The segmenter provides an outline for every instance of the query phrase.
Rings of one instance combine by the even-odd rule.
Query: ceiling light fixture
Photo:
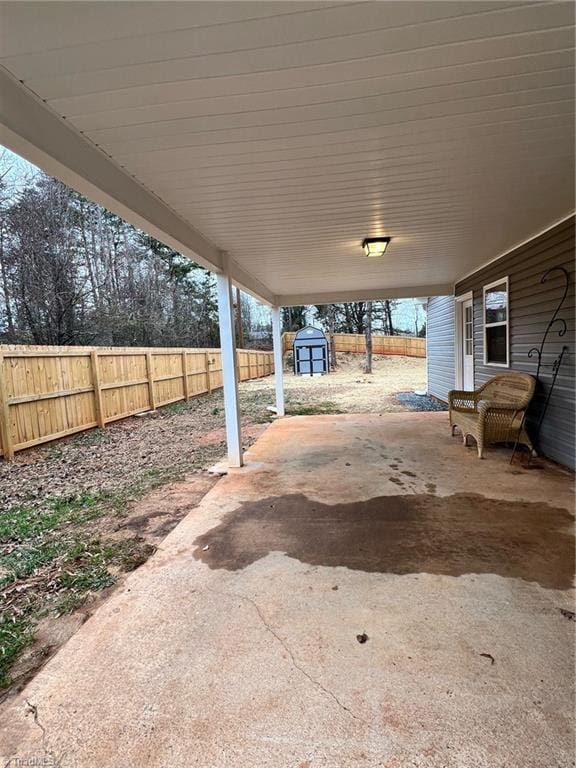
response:
[[[368,257],[381,257],[384,253],[391,240],[391,237],[378,237],[376,238],[365,238],[362,243],[365,255]]]

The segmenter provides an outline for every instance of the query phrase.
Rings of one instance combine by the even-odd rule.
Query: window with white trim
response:
[[[465,355],[469,356],[473,356],[473,305],[471,301],[470,303],[464,303],[464,337]]]
[[[484,286],[484,301],[483,306],[484,318],[484,363],[488,365],[508,367],[509,363],[509,278],[505,277],[488,285]]]

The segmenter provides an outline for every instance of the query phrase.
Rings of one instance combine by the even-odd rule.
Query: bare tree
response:
[[[366,302],[354,302],[350,303],[342,303],[343,316],[343,324],[342,331],[347,333],[356,334],[363,334],[365,330],[366,306]]]
[[[386,300],[383,302],[384,316],[384,321],[385,333],[391,336],[395,335],[395,330],[393,322],[392,312],[393,308],[393,304],[390,300]]]
[[[57,181],[40,172],[30,177],[11,175],[8,159],[0,154],[0,341],[15,343],[192,346],[216,346],[219,342],[214,278],[210,273]]]
[[[368,301],[366,304],[365,333],[366,359],[365,360],[365,373],[372,374],[372,352],[373,348],[372,339],[372,302]]]
[[[336,351],[335,335],[339,316],[341,311],[341,305],[333,304],[315,305],[315,317],[321,324],[328,335],[329,351],[329,362],[331,370],[336,370],[338,366]]]
[[[241,349],[245,348],[244,335],[243,321],[242,314],[242,301],[240,289],[236,286],[236,320],[237,342],[237,346]]]
[[[293,307],[282,307],[282,328],[283,332],[290,332],[299,330],[306,325],[306,306],[297,306]]]

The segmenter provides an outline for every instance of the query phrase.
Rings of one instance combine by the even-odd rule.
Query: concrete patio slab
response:
[[[126,581],[21,693],[3,706],[0,751],[5,763],[44,758],[62,766],[196,766],[222,768],[265,766],[304,768],[363,766],[447,768],[567,768],[573,766],[574,624],[563,611],[573,611],[573,477],[559,468],[531,469],[508,465],[508,451],[492,450],[482,462],[450,434],[445,413],[296,417],[275,421],[247,454],[248,465],[223,477],[195,510],[169,535],[156,555]]]

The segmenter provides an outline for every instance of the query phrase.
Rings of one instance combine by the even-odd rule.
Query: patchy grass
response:
[[[38,618],[44,618],[45,616],[52,615],[58,618],[72,613],[81,607],[84,603],[88,593],[69,591],[58,596],[52,600],[48,608],[44,611],[38,611]]]
[[[10,669],[21,653],[34,640],[34,626],[40,618],[51,615],[61,616],[77,609],[90,594],[98,592],[113,585],[119,573],[133,570],[147,560],[156,548],[137,535],[119,539],[111,536],[93,536],[100,518],[113,519],[124,515],[129,501],[174,477],[174,473],[152,469],[135,485],[130,486],[122,493],[82,493],[72,497],[45,499],[43,504],[15,506],[0,513],[0,606],[3,612],[0,627],[0,690],[11,685]]]
[[[167,406],[162,406],[162,410],[168,413],[175,414],[180,414],[185,412],[189,407],[189,402],[181,401],[183,402],[177,402],[166,405]]]
[[[110,561],[115,563],[120,567],[122,571],[128,572],[134,570],[144,563],[155,551],[155,547],[149,544],[144,539],[136,537],[118,542],[114,556]]]
[[[29,576],[42,567],[54,561],[61,552],[61,548],[55,541],[36,545],[27,545],[19,547],[5,554],[0,554],[0,564],[3,574],[0,580],[0,588]]]
[[[66,571],[58,578],[58,585],[62,588],[81,592],[96,591],[101,590],[114,584],[117,579],[104,567],[88,565],[71,572]]]
[[[224,444],[202,443],[201,436],[225,423],[221,392],[216,392],[184,403],[177,403],[141,418],[129,419],[101,430],[97,429],[16,456],[14,463],[0,463],[0,677],[0,690],[21,685],[24,680],[21,672],[32,655],[42,663],[46,655],[34,643],[35,629],[39,621],[72,613],[114,584],[122,574],[133,570],[146,561],[155,550],[156,539],[146,540],[126,524],[135,501],[157,488],[180,479],[192,471],[203,469],[222,457]],[[269,395],[255,394],[246,410],[244,423],[253,423],[256,415],[271,420],[263,402],[270,404]]]
[[[85,432],[80,433],[72,438],[77,444],[87,446],[99,446],[108,442],[109,436],[107,429],[96,428]],[[59,444],[52,447],[52,451],[57,454],[59,449]]]
[[[255,424],[270,423],[273,419],[273,413],[267,410],[267,407],[275,405],[275,396],[268,386],[268,382],[260,381],[254,381],[250,389],[243,389],[240,400],[240,407],[243,424]]]
[[[311,404],[305,404],[298,402],[292,402],[287,405],[286,412],[289,415],[314,415],[337,414],[344,413],[334,402],[324,401]]]
[[[66,524],[80,524],[100,515],[102,507],[112,498],[109,494],[85,492],[74,496],[59,498],[46,498],[41,505],[17,505],[0,513],[0,545],[9,542],[23,542]]]
[[[20,617],[13,613],[3,615],[0,621],[0,689],[8,686],[11,682],[9,671],[12,665],[20,653],[31,641],[33,636],[31,623],[26,617]]]

